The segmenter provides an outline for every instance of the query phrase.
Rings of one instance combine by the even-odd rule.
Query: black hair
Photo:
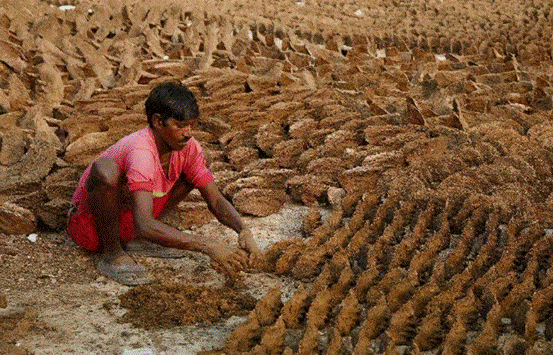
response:
[[[160,114],[163,125],[167,119],[172,118],[181,121],[197,118],[199,115],[199,110],[197,101],[194,95],[184,84],[174,81],[170,81],[159,85],[153,88],[148,97],[145,103],[146,112],[148,124],[153,128],[153,124],[152,119],[154,114]]]

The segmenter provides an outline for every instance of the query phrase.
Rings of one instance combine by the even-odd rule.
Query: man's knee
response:
[[[114,188],[120,187],[122,174],[115,159],[108,157],[104,157],[98,159],[92,163],[90,174],[87,181],[86,187],[89,192],[102,185],[107,186]]]

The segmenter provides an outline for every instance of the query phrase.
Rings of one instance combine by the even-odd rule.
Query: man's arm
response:
[[[244,223],[238,211],[234,207],[220,192],[215,183],[212,182],[206,186],[198,188],[202,196],[206,202],[210,211],[215,215],[219,222],[235,231],[240,235],[238,240],[240,247],[256,257],[259,257],[261,253],[259,248],[256,243],[251,232]]]
[[[239,233],[246,228],[246,227],[242,220],[240,215],[234,207],[220,192],[213,182],[206,186],[198,188],[202,196],[206,202],[209,209],[221,223]]]
[[[195,234],[183,232],[154,218],[152,214],[153,208],[153,198],[151,192],[145,191],[136,191],[132,193],[134,221],[137,235],[155,243],[170,247],[202,252],[208,255],[214,261],[219,264],[224,272],[229,274],[233,274],[247,266],[247,257],[244,252],[223,242],[215,240],[207,240]]]

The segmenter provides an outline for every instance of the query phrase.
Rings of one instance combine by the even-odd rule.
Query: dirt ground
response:
[[[274,287],[280,287],[284,297],[290,297],[302,282],[263,273],[244,273],[242,281],[228,287],[226,278],[211,269],[207,256],[190,252],[183,259],[170,260],[136,257],[140,262],[147,266],[156,279],[155,283],[132,296],[132,288],[120,285],[98,274],[95,270],[93,256],[80,249],[63,234],[41,234],[32,243],[26,235],[3,236],[0,240],[0,289],[4,290],[8,307],[0,310],[0,336],[14,347],[4,353],[14,353],[16,348],[25,349],[35,354],[121,354],[132,349],[151,350],[158,354],[195,354],[199,351],[222,347],[226,338],[254,305],[253,299],[259,299]],[[276,241],[299,236],[303,217],[307,212],[307,207],[290,205],[279,213],[263,218],[246,218],[261,246],[265,249]],[[235,244],[235,233],[214,220],[196,230],[199,234],[226,239]],[[183,294],[204,296],[209,291],[211,303],[198,302],[203,308],[183,308],[183,298],[176,290],[185,284],[186,290]],[[142,315],[146,312],[150,317],[141,317],[139,312],[131,312],[142,299],[143,303]],[[204,312],[195,318],[211,320],[194,324],[178,325],[194,322],[193,312]],[[160,299],[147,299],[152,293],[147,288],[157,288]],[[157,310],[166,312],[163,322]],[[171,313],[174,321],[170,323],[166,313]],[[180,319],[175,311],[182,312]]]
[[[81,3],[77,0],[40,0],[53,17],[34,22],[34,11],[13,0],[5,0],[0,8],[0,47],[12,50],[0,52],[0,112],[6,111],[0,123],[14,130],[11,136],[0,130],[0,202],[9,201],[34,212],[51,230],[61,230],[78,171],[114,138],[144,123],[142,102],[149,86],[168,77],[183,78],[197,96],[206,121],[196,137],[206,145],[211,170],[235,205],[265,211],[289,200],[335,206],[323,212],[323,224],[307,207],[288,203],[278,212],[262,218],[245,218],[267,256],[269,273],[251,270],[233,284],[210,267],[207,256],[191,252],[178,261],[136,257],[153,275],[155,283],[130,289],[97,274],[94,256],[77,247],[62,231],[0,235],[0,354],[195,354],[205,351],[222,352],[328,354],[553,354],[553,311],[553,124],[552,6],[543,1],[425,1],[279,0],[275,1],[215,0],[192,2],[174,23],[169,0],[115,10],[118,1],[92,0],[74,14],[58,12],[56,5]],[[207,238],[220,238],[236,244],[236,234],[214,220],[193,230]],[[57,102],[46,120],[33,103]],[[308,236],[304,243],[274,243]],[[118,0],[130,4],[144,0]],[[27,136],[33,126],[33,141]]]

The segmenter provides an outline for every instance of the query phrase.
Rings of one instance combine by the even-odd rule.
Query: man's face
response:
[[[170,149],[175,151],[182,150],[188,141],[192,137],[191,133],[196,123],[197,118],[190,119],[185,121],[180,121],[173,118],[170,118],[165,121],[165,124],[160,122],[159,129],[159,133],[162,138],[164,142]]]

